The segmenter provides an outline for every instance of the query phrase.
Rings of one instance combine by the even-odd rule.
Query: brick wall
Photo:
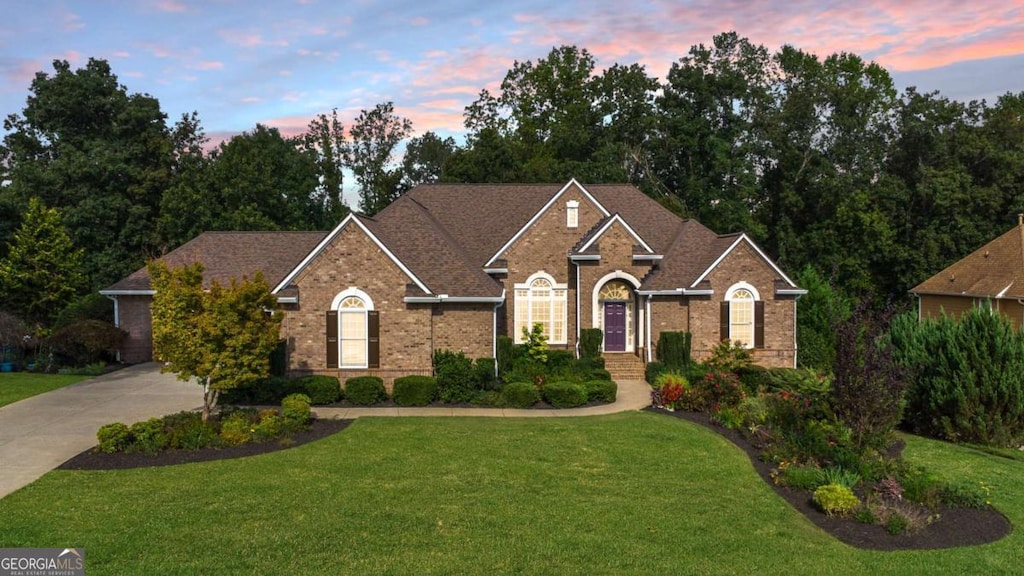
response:
[[[708,276],[715,293],[709,300],[690,299],[690,324],[693,337],[692,353],[695,359],[700,360],[709,356],[713,348],[719,343],[720,329],[720,303],[725,300],[727,291],[734,283],[742,281],[755,287],[764,303],[764,349],[753,350],[755,361],[761,365],[771,367],[794,367],[796,358],[795,339],[795,296],[775,296],[775,280],[780,279],[773,269],[747,243],[741,243]]]
[[[351,224],[339,233],[296,279],[295,283],[299,288],[299,304],[286,311],[282,325],[282,335],[288,342],[289,371],[293,373],[331,373],[344,379],[359,372],[354,370],[326,371],[326,314],[337,294],[351,287],[359,288],[372,299],[374,309],[380,312],[380,365],[383,371],[398,371],[398,375],[429,371],[431,363],[430,334],[431,306],[407,306],[403,300],[409,278],[376,245],[357,225]]]
[[[129,296],[123,295],[117,297],[119,327],[129,333],[121,345],[120,356],[122,362],[131,364],[153,361],[151,304],[152,296]]]

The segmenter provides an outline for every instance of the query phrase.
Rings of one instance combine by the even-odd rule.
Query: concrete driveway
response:
[[[0,498],[32,482],[68,459],[96,444],[96,432],[100,426],[116,421],[128,424],[154,417],[200,407],[202,403],[202,390],[196,383],[178,381],[173,374],[160,374],[158,364],[150,363],[125,368],[109,374],[26,399],[0,408]]]

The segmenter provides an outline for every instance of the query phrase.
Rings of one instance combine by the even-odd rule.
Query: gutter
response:
[[[104,295],[112,301],[114,306],[114,325],[116,328],[120,328],[119,303],[118,296],[114,294],[106,293],[102,290],[100,294]],[[116,352],[116,358],[117,362],[121,363],[121,351],[119,348]]]
[[[580,359],[580,340],[581,330],[580,307],[580,270],[578,261],[571,259],[576,269],[576,288],[575,292],[576,308],[576,339],[575,348],[576,358]]]

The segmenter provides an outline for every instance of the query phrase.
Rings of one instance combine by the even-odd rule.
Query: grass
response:
[[[9,373],[0,373],[0,407],[13,403],[26,398],[54,390],[93,377],[85,375],[59,375],[24,372],[13,372]]]
[[[0,501],[0,547],[43,546],[85,546],[89,574],[247,574],[258,573],[367,574],[653,574],[848,573],[852,574],[1015,573],[1024,561],[1024,536],[1017,532],[992,545],[940,551],[874,552],[855,549],[836,541],[787,505],[756,475],[745,455],[712,432],[681,420],[645,412],[600,417],[555,419],[420,418],[365,418],[336,436],[290,450],[244,459],[161,468],[100,472],[56,471]],[[1024,522],[1024,463],[920,438],[908,437],[907,458],[954,476],[991,484],[993,501],[1017,526]]]

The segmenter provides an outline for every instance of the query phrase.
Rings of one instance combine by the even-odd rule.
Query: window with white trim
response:
[[[754,298],[752,293],[744,288],[734,291],[730,299],[730,340],[741,344],[747,348],[752,348],[754,344]]]
[[[727,289],[725,299],[722,303],[721,326],[721,340],[736,342],[746,348],[764,348],[764,302],[760,300],[760,294],[755,287],[745,282],[739,282]]]
[[[338,336],[340,351],[340,364],[342,368],[351,367],[365,367],[368,363],[368,345],[367,314],[366,303],[357,296],[348,296],[342,300],[338,308],[339,331]]]
[[[577,228],[579,224],[578,225],[579,202],[575,200],[569,200],[566,205],[567,228]]]
[[[526,283],[515,285],[515,333],[514,338],[516,342],[524,342],[523,329],[530,331],[535,324],[541,324],[550,344],[563,344],[567,343],[566,328],[567,322],[566,318],[567,284],[556,284],[553,279],[545,274],[533,275]]]

